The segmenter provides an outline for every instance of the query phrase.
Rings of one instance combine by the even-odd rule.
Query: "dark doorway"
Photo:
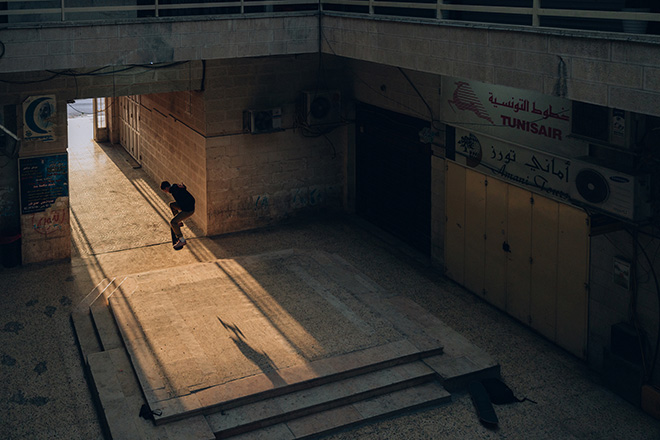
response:
[[[431,208],[431,145],[420,142],[419,131],[431,124],[426,121],[364,104],[358,103],[356,115],[357,124],[356,137],[356,210],[359,215],[409,244],[426,255],[430,254]]]

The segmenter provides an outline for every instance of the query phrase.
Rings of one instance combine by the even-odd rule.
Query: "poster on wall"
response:
[[[40,96],[28,97],[23,103],[23,119],[24,125],[23,140],[30,141],[34,141],[51,142],[56,140],[55,134],[56,100],[54,95]]]
[[[493,176],[499,179],[554,199],[563,200],[569,199],[569,193],[572,175],[570,160],[539,151],[508,143],[486,136],[459,129],[456,129],[454,150],[447,153],[447,158],[460,164],[474,169],[488,176]]]
[[[586,144],[569,136],[571,132],[571,101],[564,98],[542,94],[537,92],[449,77],[443,77],[442,119],[445,123],[515,143],[525,145],[567,157],[572,157],[586,154]]]
[[[60,197],[68,197],[68,161],[67,154],[49,155],[51,156],[19,158],[20,195],[21,209],[22,214],[27,214],[46,211]]]

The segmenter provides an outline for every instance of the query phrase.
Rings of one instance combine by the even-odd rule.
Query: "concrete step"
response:
[[[436,380],[357,402],[326,410],[292,420],[234,436],[217,438],[229,438],[233,440],[298,440],[315,438],[370,422],[426,407],[437,405],[446,404],[451,401],[451,396]]]
[[[104,279],[96,286],[89,293],[76,307],[71,314],[71,320],[83,363],[87,365],[87,358],[89,354],[98,352],[104,349],[101,336],[103,331],[99,332],[93,317],[93,308],[99,314],[106,312],[103,308],[107,309],[107,298],[109,294],[115,290],[122,280],[112,279]],[[116,332],[117,330],[113,321],[113,326],[107,326],[111,331]],[[99,317],[99,321],[103,320]]]
[[[95,286],[85,298],[76,306],[75,311],[85,312],[89,312],[89,307],[114,280],[114,278],[109,280],[110,279],[105,278]]]
[[[442,347],[424,351],[420,351],[405,341],[399,341],[388,345],[375,347],[312,362],[306,365],[278,370],[277,374],[286,379],[282,383],[274,385],[266,373],[249,376],[196,392],[192,396],[200,402],[175,398],[168,401],[161,401],[149,406],[163,412],[155,417],[155,424],[162,424],[200,414],[211,414],[251,403],[329,384],[389,368],[441,355],[443,351]],[[146,376],[154,372],[141,369],[138,372],[138,379],[144,384],[147,380]],[[313,376],[306,376],[309,371],[314,372]],[[307,378],[300,380],[301,374]]]
[[[360,375],[262,400],[208,415],[207,419],[217,438],[225,438],[284,422],[353,403],[432,381],[437,377],[436,373],[420,360],[371,372]]]
[[[177,421],[167,425],[159,426],[154,425],[152,421],[140,417],[140,411],[145,402],[140,387],[126,351],[122,347],[90,354],[88,359],[92,380],[91,386],[98,404],[101,408],[102,421],[108,438],[114,440],[213,440],[215,437],[203,415]]]
[[[96,333],[101,345],[102,350],[107,350],[124,347],[120,333],[108,304],[108,298],[118,289],[119,289],[126,278],[115,278],[96,298],[90,305],[89,308]]]
[[[90,292],[76,307],[71,313],[71,320],[74,332],[84,366],[87,364],[87,358],[88,354],[103,350],[94,328],[94,324],[91,318],[90,305],[112,281],[105,278],[96,286]]]

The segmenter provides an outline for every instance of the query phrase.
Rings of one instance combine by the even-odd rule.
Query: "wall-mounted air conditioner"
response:
[[[323,91],[304,91],[302,95],[302,108],[301,108],[303,119],[308,126],[321,125],[336,124],[341,121],[341,96],[339,91],[331,91],[325,90]]]
[[[269,133],[282,130],[282,112],[281,108],[271,108],[273,109],[259,110],[246,110],[244,113],[244,130],[253,134]]]
[[[586,157],[571,159],[571,185],[569,189],[569,195],[575,204],[595,209],[601,212],[636,222],[645,220],[653,215],[651,185],[651,174],[634,175],[623,173],[598,163],[594,159]]]

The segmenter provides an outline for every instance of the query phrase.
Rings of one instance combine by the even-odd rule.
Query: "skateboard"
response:
[[[483,425],[492,428],[497,427],[498,423],[498,419],[488,394],[482,383],[477,381],[473,381],[468,385],[468,389],[479,418]]]

